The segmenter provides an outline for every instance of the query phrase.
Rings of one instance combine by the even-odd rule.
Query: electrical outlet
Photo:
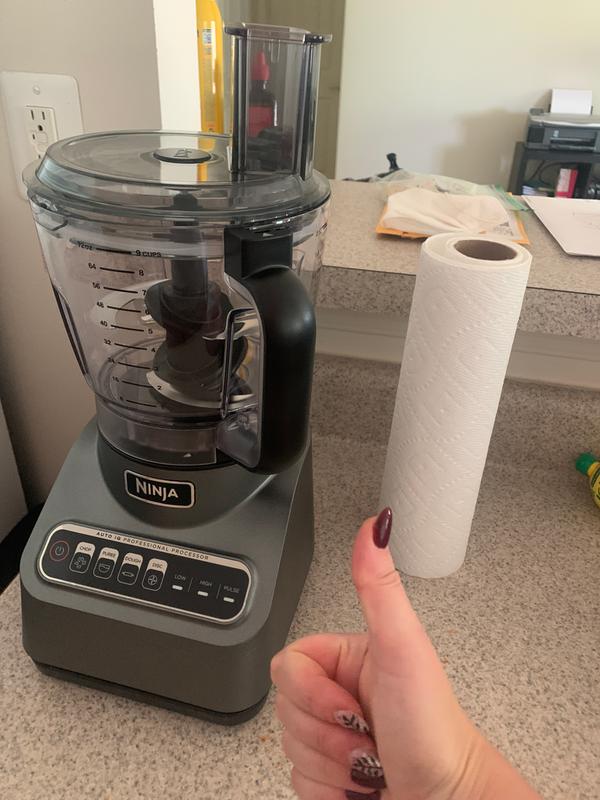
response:
[[[50,107],[30,106],[26,106],[24,110],[24,118],[27,134],[32,148],[33,158],[41,159],[45,153],[48,146],[58,140],[55,115],[54,109]]]
[[[42,158],[48,146],[57,140],[81,134],[83,130],[77,82],[73,76],[35,73],[9,72],[0,72],[0,91],[18,191],[26,199],[26,190],[21,176],[27,165]]]

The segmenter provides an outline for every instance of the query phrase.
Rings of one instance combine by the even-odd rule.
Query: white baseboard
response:
[[[509,378],[589,389],[600,390],[600,341],[573,337],[518,331],[515,341],[507,373]],[[407,323],[407,319],[389,315],[321,308],[317,312],[317,351],[325,354],[397,363],[401,361]]]

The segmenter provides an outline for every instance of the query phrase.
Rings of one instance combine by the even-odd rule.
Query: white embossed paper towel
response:
[[[382,505],[390,505],[395,515],[390,547],[397,568],[411,575],[428,578],[448,576],[463,564],[488,448],[528,278],[532,255],[521,246],[489,237],[474,237],[446,232],[429,238],[422,246],[405,345],[382,486]]]

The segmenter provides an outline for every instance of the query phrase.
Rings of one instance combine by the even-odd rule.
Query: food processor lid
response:
[[[241,174],[231,171],[231,136],[215,134],[161,131],[126,131],[89,134],[59,141],[49,147],[42,162],[29,167],[24,176],[30,198],[40,204],[65,213],[74,213],[80,216],[137,216],[187,217],[194,216],[235,221],[279,218],[309,210],[322,204],[330,194],[327,180],[316,171],[306,178],[277,168],[269,159],[282,147],[281,141],[271,142],[265,137],[254,167]]]
[[[306,44],[324,44],[332,41],[332,35],[311,32],[296,27],[278,26],[256,23],[235,22],[224,26],[225,33],[243,38],[267,41],[283,41],[287,43]]]

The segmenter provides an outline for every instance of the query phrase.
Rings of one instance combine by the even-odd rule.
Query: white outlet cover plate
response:
[[[83,126],[77,81],[72,76],[51,74],[2,71],[0,75],[0,92],[7,128],[17,187],[22,197],[26,199],[26,189],[22,179],[23,170],[32,160],[31,148],[28,137],[28,132],[24,123],[24,110],[26,106],[48,107],[54,109],[58,138],[61,139],[83,134]]]

